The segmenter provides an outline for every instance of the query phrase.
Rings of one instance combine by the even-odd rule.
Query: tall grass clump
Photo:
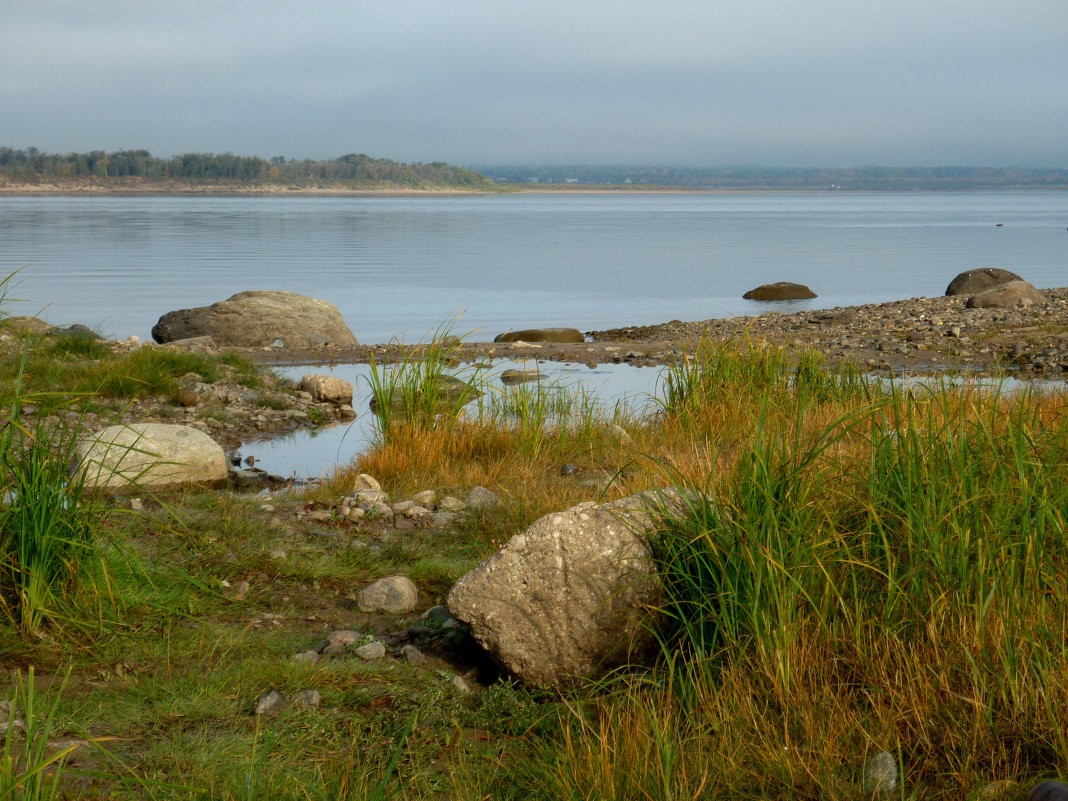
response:
[[[820,401],[856,402],[870,399],[879,392],[877,380],[860,372],[854,364],[846,363],[831,367],[823,355],[813,350],[804,350],[793,356],[785,348],[752,342],[716,341],[705,337],[698,345],[692,355],[688,354],[664,371],[660,393],[662,407],[665,413],[679,414],[694,411],[728,396],[735,403],[755,402],[772,397],[793,402]]]
[[[70,469],[76,443],[76,432],[61,427],[49,428],[43,425],[26,428],[18,412],[20,398],[16,396],[11,412],[0,428],[0,603],[10,621],[26,632],[38,632],[45,621],[57,622],[64,617],[64,606],[85,571],[93,551],[94,541],[93,527],[98,517],[98,506],[86,491],[84,474]]]
[[[480,395],[477,369],[465,381],[447,372],[462,341],[451,333],[455,319],[440,325],[425,347],[405,349],[400,360],[390,365],[380,365],[372,358],[370,362],[369,382],[372,396],[371,403],[383,442],[388,443],[396,439],[399,429],[428,430],[455,422],[466,405]]]
[[[790,414],[768,415],[777,386],[766,386],[753,433],[731,464],[700,484],[691,484],[692,509],[664,520],[652,540],[664,582],[664,648],[670,664],[688,663],[688,673],[665,684],[667,695],[647,692],[648,705],[680,704],[709,726],[702,748],[724,748],[711,709],[727,715],[740,734],[732,746],[733,774],[728,789],[743,798],[809,786],[798,798],[850,792],[865,754],[884,749],[899,755],[907,778],[931,797],[964,797],[994,777],[1053,774],[1068,764],[1068,738],[1062,732],[1068,705],[1068,563],[1068,427],[1063,414],[1064,398],[937,384],[915,394],[889,390],[841,410],[836,418],[813,426],[819,405],[797,401]],[[795,755],[790,763],[801,775],[770,791],[765,780],[782,767],[784,749]]]

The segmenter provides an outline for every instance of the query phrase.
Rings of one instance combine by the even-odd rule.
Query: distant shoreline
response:
[[[836,190],[808,187],[716,187],[706,188],[682,186],[638,184],[629,185],[502,184],[497,187],[485,189],[443,186],[423,188],[387,187],[352,188],[341,186],[285,186],[269,184],[247,185],[220,183],[192,183],[177,181],[144,181],[140,179],[83,179],[67,182],[11,182],[0,179],[0,196],[154,196],[199,197],[207,196],[234,197],[393,197],[466,196],[514,194],[559,195],[688,194],[826,194],[837,193],[860,194],[897,194],[919,192],[997,192],[1068,191],[1068,187],[1046,186],[1021,186],[990,188],[926,189],[921,188]]]

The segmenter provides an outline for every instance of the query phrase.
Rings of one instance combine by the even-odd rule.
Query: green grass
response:
[[[14,577],[3,588],[12,613],[0,622],[0,665],[71,676],[40,721],[56,736],[119,737],[94,750],[85,764],[55,772],[45,756],[6,762],[8,786],[39,764],[54,797],[275,799],[460,798],[525,799],[858,798],[863,761],[884,748],[899,757],[906,798],[971,798],[993,782],[1012,780],[995,798],[1023,798],[1030,783],[1068,773],[1068,537],[1068,426],[1063,395],[988,392],[943,383],[905,393],[807,353],[791,360],[774,348],[705,344],[666,375],[658,408],[644,417],[547,384],[488,390],[475,379],[463,384],[486,392],[469,413],[432,396],[453,355],[443,336],[426,358],[377,369],[377,390],[387,411],[379,439],[356,463],[398,497],[424,488],[461,497],[477,483],[498,490],[504,504],[443,529],[381,530],[376,521],[309,523],[298,511],[331,508],[352,486],[346,473],[310,492],[271,498],[194,492],[147,504],[145,513],[70,502],[61,435],[7,424],[3,459],[12,497],[54,499],[35,509],[6,505],[2,513],[26,522],[31,548],[6,550],[5,567],[23,563],[26,586],[51,586],[26,620]],[[424,608],[442,601],[453,581],[536,518],[579,502],[670,484],[689,490],[689,513],[664,516],[653,540],[665,590],[660,661],[626,670],[592,686],[552,694],[501,681],[474,695],[458,694],[448,679],[471,664],[458,658],[415,669],[394,658],[370,664],[349,656],[305,665],[291,660],[336,628],[388,634],[409,621],[360,613],[352,600],[370,580],[401,573],[417,581]],[[254,700],[272,687],[289,696],[312,687],[323,695],[317,710],[289,709],[277,719],[256,719]],[[152,369],[172,376],[210,368],[165,360]],[[95,344],[80,343],[61,359],[93,361]],[[251,584],[244,600],[226,597],[222,581]],[[634,439],[628,447],[613,439],[611,424],[622,424]],[[616,477],[607,491],[581,480],[607,474]],[[564,461],[580,467],[576,478],[561,474]]]

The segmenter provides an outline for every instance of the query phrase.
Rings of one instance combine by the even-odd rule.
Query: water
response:
[[[337,465],[344,465],[366,449],[375,435],[374,415],[368,410],[371,394],[369,381],[370,367],[364,364],[276,368],[279,374],[298,381],[307,373],[329,374],[347,381],[354,386],[353,406],[359,416],[353,423],[312,431],[301,431],[270,440],[245,443],[239,452],[242,457],[255,456],[255,466],[275,475],[305,479],[331,474]],[[488,393],[507,391],[497,379],[502,371],[509,369],[538,369],[546,385],[567,390],[583,390],[594,395],[602,409],[610,411],[618,401],[637,412],[650,410],[659,391],[661,367],[634,367],[623,364],[601,364],[595,370],[583,365],[567,363],[499,360],[479,373]],[[451,371],[465,381],[471,377],[473,368]]]
[[[809,285],[821,297],[776,308],[794,310],[938,295],[959,271],[978,266],[1007,267],[1041,287],[1066,285],[1068,192],[918,193],[530,195],[443,197],[248,198],[241,197],[0,197],[0,272],[24,268],[12,294],[28,302],[6,307],[9,313],[40,314],[53,323],[83,322],[119,339],[133,333],[147,340],[151,326],[167,311],[214,302],[246,289],[284,289],[323,298],[336,304],[361,342],[417,341],[455,313],[465,311],[456,332],[476,331],[473,340],[487,340],[507,328],[566,326],[589,329],[759,313],[769,306],[740,299],[744,291],[770,281],[789,280]]]

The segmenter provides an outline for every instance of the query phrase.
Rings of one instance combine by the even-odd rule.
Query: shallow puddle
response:
[[[371,396],[370,366],[366,364],[343,364],[331,366],[300,366],[275,368],[280,375],[298,381],[306,374],[326,374],[348,381],[354,388],[353,406],[359,416],[352,423],[302,431],[277,438],[244,443],[239,452],[242,459],[253,456],[255,467],[284,478],[311,479],[333,474],[335,467],[345,465],[370,445],[377,432],[375,415],[368,409]],[[652,406],[658,387],[662,367],[636,367],[625,364],[601,364],[592,369],[584,364],[526,360],[497,360],[487,367],[477,368],[487,393],[509,391],[499,378],[506,370],[537,371],[543,383],[573,393],[586,392],[591,394],[602,408],[610,410],[619,401],[640,412]],[[448,372],[464,380],[469,380],[476,367],[462,366]]]

